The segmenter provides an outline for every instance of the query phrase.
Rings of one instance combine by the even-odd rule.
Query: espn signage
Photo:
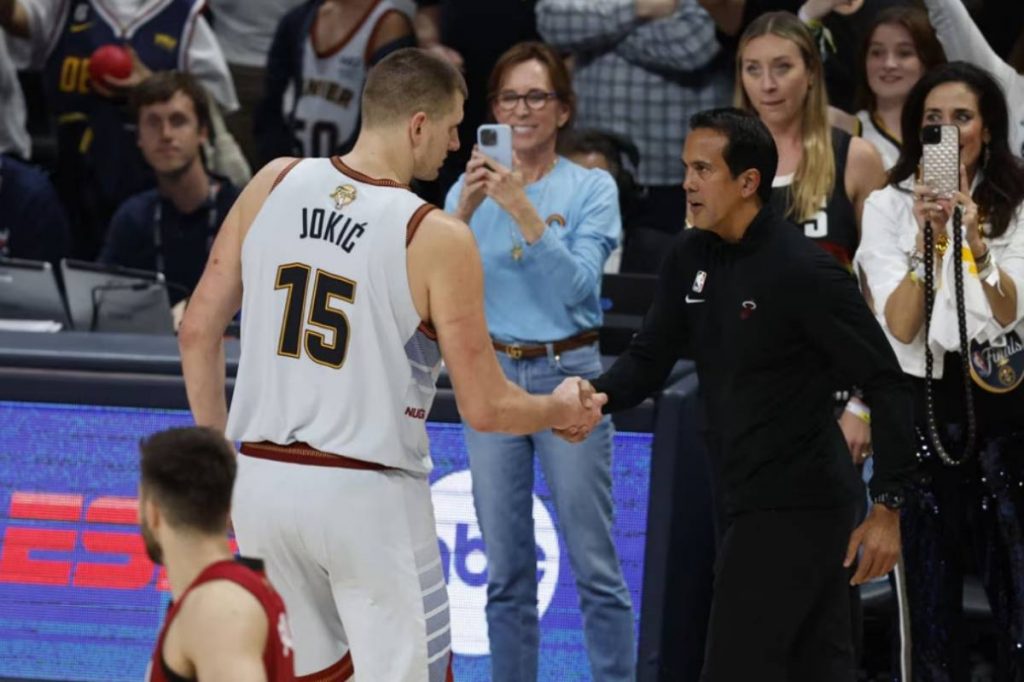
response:
[[[148,559],[137,529],[137,499],[121,497],[96,497],[86,507],[84,495],[76,494],[11,491],[6,528],[0,546],[0,584],[67,586],[104,589],[139,590],[155,584],[156,589],[167,591],[166,575]],[[110,530],[99,530],[106,525]]]
[[[179,411],[0,402],[0,678],[87,680],[136,680],[142,677],[159,625],[170,599],[164,571],[149,561],[137,529],[137,442],[141,437],[166,427],[189,424],[189,414]],[[455,671],[459,680],[489,679],[489,649],[485,616],[487,560],[472,503],[470,475],[460,425],[428,422],[435,468],[431,478],[440,552],[450,596]],[[547,491],[539,475],[533,503],[537,545],[538,605],[541,618],[541,680],[575,679],[587,666],[576,593],[565,548],[559,539]],[[637,614],[639,610],[651,436],[647,434],[617,434],[613,471],[616,506],[616,539]]]

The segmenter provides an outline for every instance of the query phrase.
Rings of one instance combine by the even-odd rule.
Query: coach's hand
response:
[[[849,567],[854,563],[859,547],[864,549],[859,561],[857,571],[849,583],[854,586],[859,585],[878,577],[884,576],[892,570],[899,558],[901,545],[899,519],[899,512],[880,504],[875,504],[866,520],[852,532],[843,566]]]
[[[564,387],[568,393],[571,388],[570,381],[575,383],[574,393],[570,394],[580,408],[585,409],[586,418],[584,422],[562,427],[557,427],[552,430],[558,436],[571,443],[577,443],[586,439],[603,417],[601,409],[608,401],[608,396],[604,393],[598,393],[589,381],[579,378],[566,379],[556,390],[556,393]]]
[[[603,417],[601,409],[609,400],[605,393],[597,393],[589,382],[576,376],[564,380],[555,390],[552,395],[564,408],[564,416],[554,425],[553,432],[572,444],[584,440]]]

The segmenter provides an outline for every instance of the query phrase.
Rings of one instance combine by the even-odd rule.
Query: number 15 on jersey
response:
[[[356,289],[356,282],[320,269],[316,269],[311,299],[308,305],[306,301],[312,270],[310,266],[300,263],[287,263],[278,268],[275,280],[275,290],[287,289],[287,296],[278,347],[278,355],[300,359],[300,342],[304,339],[305,352],[314,362],[335,369],[341,368],[346,358],[350,330],[348,318],[340,308],[334,306],[338,300],[354,304]],[[318,330],[329,332],[333,337],[329,343],[327,335]]]

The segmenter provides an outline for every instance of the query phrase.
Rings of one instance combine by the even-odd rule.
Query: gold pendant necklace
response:
[[[521,245],[517,243],[512,247],[511,252],[511,256],[514,261],[518,262],[522,257],[523,253],[523,249]]]

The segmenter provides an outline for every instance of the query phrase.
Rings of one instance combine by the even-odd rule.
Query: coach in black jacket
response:
[[[767,205],[778,156],[770,133],[756,117],[732,108],[695,114],[683,154],[688,221],[695,227],[681,234],[662,268],[658,291],[640,333],[608,372],[593,382],[593,389],[609,394],[608,412],[632,406],[660,387],[679,357],[695,359],[709,424],[709,449],[721,474],[728,523],[716,563],[714,594],[703,677],[704,682],[847,682],[855,679],[847,586],[887,574],[899,557],[901,489],[914,467],[911,392],[885,336],[869,310],[851,275]],[[859,385],[871,409],[875,470],[870,489],[875,503],[866,521],[854,531],[854,504],[862,490],[834,414],[833,389],[838,385]],[[849,571],[860,546],[864,550],[852,580]]]

